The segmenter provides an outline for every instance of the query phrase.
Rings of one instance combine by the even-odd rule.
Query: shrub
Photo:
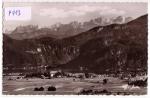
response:
[[[88,89],[90,90],[82,90],[79,94],[87,95],[92,94],[90,95],[97,94],[107,94],[108,95],[112,93],[110,92],[109,92],[105,89],[101,91],[95,90],[95,91]]]
[[[14,80],[11,78],[7,79],[10,80]]]
[[[103,94],[105,93],[105,94],[109,92],[105,89],[99,92]]]
[[[129,82],[128,85],[140,86],[144,87],[147,86],[147,79],[145,80],[137,80]]]
[[[39,91],[39,88],[35,87],[37,88],[34,88],[34,91]]]
[[[107,84],[108,79],[107,81],[107,79],[103,79],[103,84]]]
[[[39,91],[44,91],[44,89],[45,88],[41,87],[40,86]]]
[[[48,91],[56,91],[56,88],[54,86],[50,86],[49,88],[48,86]]]
[[[43,87],[37,88],[38,87],[34,88],[34,91],[44,91],[44,88]]]
[[[83,90],[79,93],[85,95],[92,94],[94,92],[91,90]]]

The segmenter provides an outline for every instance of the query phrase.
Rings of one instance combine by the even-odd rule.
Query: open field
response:
[[[3,82],[3,94],[18,95],[18,94],[25,95],[39,95],[37,94],[44,95],[66,95],[71,94],[75,95],[82,91],[84,89],[100,90],[104,90],[105,89],[110,92],[112,92],[112,94],[116,94],[118,92],[126,92],[126,94],[142,95],[147,93],[147,88],[143,87],[128,87],[126,82],[117,78],[109,77],[105,77],[108,79],[108,83],[104,85],[102,82],[103,82],[103,80],[102,78],[98,78],[84,79],[81,80],[77,78],[76,77],[74,81],[74,78],[62,78],[44,79],[35,78],[31,79],[24,79],[8,80],[8,79],[4,77]],[[56,87],[56,91],[47,91],[47,88],[50,86],[54,86]],[[42,87],[40,86],[44,87],[44,91],[34,91],[34,88],[37,87]]]

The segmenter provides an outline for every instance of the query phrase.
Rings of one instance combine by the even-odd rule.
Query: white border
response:
[[[0,33],[1,31],[0,36],[0,70],[1,68],[0,73],[0,93],[2,93],[2,50],[3,52],[2,45],[2,38],[3,40],[2,35],[2,3],[1,2],[3,1],[0,1],[0,8],[1,6],[0,11],[0,17],[1,15],[0,20]]]
[[[150,78],[149,80],[150,74],[150,67],[148,66],[149,64],[150,66],[150,33],[149,35],[150,31],[150,15],[148,15],[148,53],[147,51],[148,55],[148,65],[147,65],[148,67],[148,90],[147,88],[149,97],[150,95],[150,84],[149,86],[150,82]],[[150,14],[150,1],[148,1],[148,14]]]
[[[0,98],[6,97],[10,98],[15,97],[23,98],[30,97],[38,98],[37,97],[39,98],[44,97],[51,98],[49,97],[62,98],[62,97],[65,98],[63,97],[69,98],[73,98],[77,97],[82,98],[90,98],[94,97],[97,98],[101,97],[105,98],[109,96],[105,95],[81,95],[83,96],[79,95],[81,96],[75,95],[16,95],[18,96],[14,95],[2,95],[2,50],[3,52],[2,45],[2,0],[0,0],[1,4],[0,2],[1,9],[0,7],[0,32],[1,30],[0,39],[0,47],[1,45],[0,50],[0,94],[1,92]],[[148,0],[3,0],[3,2],[140,2],[138,3],[143,2],[148,2],[148,13],[150,13],[150,1]],[[148,95],[140,96],[131,96],[133,95],[127,96],[116,96],[112,95],[108,97],[115,98],[125,97],[129,98],[127,97],[135,98],[133,97],[146,98],[150,98],[150,79],[148,79]],[[148,58],[150,58],[150,45],[149,47],[150,41],[150,36],[148,33],[148,51],[149,49],[148,54]],[[148,77],[150,77],[149,71],[150,73],[150,69],[148,66]],[[148,14],[148,19],[149,17],[148,23],[150,23],[150,17]],[[148,65],[150,65],[150,59],[148,59]],[[148,28],[148,32],[149,34],[150,33],[150,29]],[[150,26],[150,24],[148,24],[148,26],[149,28]]]
[[[148,0],[3,0],[3,2],[148,2]]]

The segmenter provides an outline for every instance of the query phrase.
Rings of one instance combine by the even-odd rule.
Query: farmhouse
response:
[[[56,76],[54,75],[59,71],[50,71],[50,76],[52,77]]]

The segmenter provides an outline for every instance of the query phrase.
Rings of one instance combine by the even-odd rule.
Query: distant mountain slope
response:
[[[130,70],[130,71],[135,70],[146,70],[147,66],[147,27],[148,29],[147,20],[147,15],[140,17],[126,24],[114,24],[102,27],[96,27],[89,31],[76,36],[71,38],[70,40],[73,40],[80,45],[80,55],[65,65],[63,65],[67,68],[70,68],[71,71],[73,69],[79,71],[82,66],[86,71],[88,71],[100,73],[108,71],[111,72],[125,71]]]
[[[11,37],[13,39],[20,40],[29,39],[33,39],[45,37],[48,37],[59,38],[55,35],[51,33],[55,33],[55,32],[48,28],[34,29],[35,28],[32,29],[31,27],[29,31],[28,28],[30,27],[26,26],[28,27],[19,27],[14,30],[11,34],[7,34],[7,36]],[[25,29],[20,29],[23,28]]]
[[[147,22],[147,15],[146,15],[124,24],[113,24],[105,26],[98,26],[74,36],[69,37],[61,39],[58,39],[54,37],[45,36],[28,39],[20,40],[16,40],[11,38],[4,34],[3,42],[4,40],[3,51],[4,49],[3,55],[4,65],[12,64],[14,66],[21,66],[23,67],[27,65],[32,66],[41,66],[57,67],[61,67],[62,69],[66,69],[72,71],[82,71],[79,69],[83,69],[83,71],[96,72],[98,73],[113,72],[132,70],[142,70],[142,71],[147,69],[147,31],[148,27]]]
[[[20,41],[14,40],[10,38],[4,34],[3,37],[3,64],[4,68],[6,66],[10,66],[10,68],[20,66],[20,68],[22,64],[26,64],[27,62],[31,62],[29,63],[33,62],[33,63],[35,62],[31,59],[32,57],[28,54],[27,54],[23,51],[23,47],[27,47],[26,46],[22,44],[25,44]],[[30,43],[25,43],[28,44]]]
[[[33,66],[37,66],[37,65],[41,59],[40,54],[36,54],[38,53],[37,49],[39,48],[42,43],[43,45],[43,41],[47,41],[50,42],[56,39],[48,37],[43,39],[44,38],[37,39],[33,39],[17,40],[13,39],[8,36],[4,34],[3,35],[3,64],[4,66],[11,65],[10,67],[17,67],[15,68],[19,67],[22,68],[29,65]]]

